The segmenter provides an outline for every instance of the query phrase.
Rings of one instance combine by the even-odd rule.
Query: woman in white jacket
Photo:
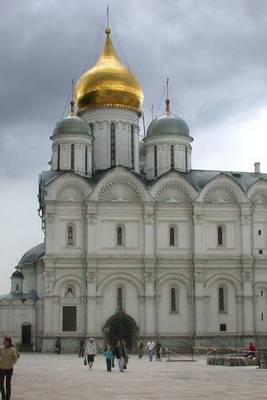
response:
[[[90,338],[86,345],[85,353],[85,357],[90,370],[91,370],[94,362],[94,358],[97,354],[97,348],[95,342],[93,338]]]

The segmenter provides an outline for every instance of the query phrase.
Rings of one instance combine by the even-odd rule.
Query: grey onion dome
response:
[[[24,281],[24,277],[22,273],[23,272],[16,270],[18,271],[16,271],[11,275],[11,279],[14,278],[23,279]]]
[[[167,135],[171,135],[190,136],[190,132],[189,128],[187,124],[183,119],[178,117],[173,114],[165,114],[153,120],[150,124],[147,131],[147,135],[150,136]]]
[[[169,101],[167,98],[166,103],[166,110],[164,114],[158,117],[151,122],[148,128],[147,133],[148,136],[171,135],[190,136],[190,132],[189,128],[187,124],[183,119],[178,116],[174,115],[170,110],[169,105]]]
[[[90,134],[89,129],[89,125],[81,118],[76,115],[67,115],[69,116],[63,118],[62,120],[58,121],[53,131],[54,136],[55,135],[66,134],[83,134],[88,135]]]
[[[41,243],[27,251],[22,257],[19,262],[19,265],[24,264],[28,264],[37,261],[42,257],[45,255],[45,243]]]

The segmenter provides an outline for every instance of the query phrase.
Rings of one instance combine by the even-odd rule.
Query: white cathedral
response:
[[[77,350],[80,336],[94,336],[100,348],[108,341],[112,342],[121,337],[125,338],[129,349],[134,351],[139,340],[158,339],[167,344],[206,346],[211,345],[240,346],[252,339],[259,344],[266,344],[267,320],[267,174],[260,173],[259,163],[255,163],[254,173],[199,170],[191,169],[192,140],[187,123],[171,112],[168,97],[165,112],[152,121],[143,140],[139,141],[139,121],[143,96],[142,88],[133,73],[121,63],[112,45],[110,28],[106,28],[106,37],[104,47],[96,65],[82,75],[76,86],[76,106],[72,100],[70,114],[57,123],[51,137],[52,145],[51,170],[42,172],[39,181],[39,208],[45,240],[24,254],[11,278],[11,290],[9,294],[0,296],[0,336],[11,335],[17,344],[38,351],[54,351],[56,336],[61,336],[63,351]]]

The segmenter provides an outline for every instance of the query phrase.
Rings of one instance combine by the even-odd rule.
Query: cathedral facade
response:
[[[18,344],[39,351],[54,351],[56,335],[61,337],[63,352],[77,349],[80,336],[94,336],[100,348],[108,341],[112,342],[123,337],[131,351],[136,349],[138,341],[159,338],[162,343],[203,346],[212,345],[241,346],[251,339],[266,345],[267,315],[267,174],[261,173],[257,162],[253,173],[198,170],[191,169],[192,136],[185,121],[172,113],[168,97],[165,112],[151,122],[143,140],[139,141],[139,122],[144,92],[135,76],[120,61],[111,43],[111,31],[107,27],[104,47],[96,65],[83,74],[76,85],[76,96],[68,115],[57,123],[51,137],[52,145],[51,170],[42,172],[39,181],[39,209],[45,240],[24,254],[11,278],[11,293],[0,296],[0,335],[10,334]]]

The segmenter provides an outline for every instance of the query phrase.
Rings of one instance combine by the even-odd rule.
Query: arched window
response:
[[[223,246],[224,244],[224,227],[220,225],[220,226],[217,227],[217,245],[219,246]]]
[[[115,123],[111,123],[110,128],[110,144],[111,162],[111,167],[115,167],[116,165],[116,136]]]
[[[122,311],[123,307],[123,289],[122,287],[118,287],[117,290],[117,309],[121,311]]]
[[[169,229],[169,245],[171,246],[175,246],[176,244],[176,228],[173,226],[172,225]]]
[[[71,296],[75,297],[75,289],[73,285],[68,285],[66,288],[65,295],[67,296]]]
[[[174,145],[171,145],[170,148],[170,168],[173,169],[175,168],[175,156],[174,149]]]
[[[175,287],[171,287],[170,290],[170,312],[173,313],[179,312],[178,311],[178,303],[177,288]]]
[[[67,245],[74,245],[75,243],[75,228],[73,224],[68,224],[67,227]]]
[[[220,286],[218,290],[218,298],[219,312],[224,312],[226,311],[225,296],[225,288],[221,286]]]
[[[74,170],[75,166],[75,145],[73,144],[71,144],[71,170]]]
[[[60,145],[58,145],[57,148],[57,170],[60,170]]]
[[[88,174],[88,146],[85,146],[85,174]]]
[[[94,127],[93,123],[89,123],[89,125],[91,136],[95,137],[94,136]]]
[[[135,126],[131,125],[131,167],[133,170],[135,166],[134,157],[134,127]]]
[[[157,154],[157,147],[155,144],[154,149],[154,175],[156,178],[158,173],[158,169]]]
[[[124,246],[124,227],[122,225],[118,225],[120,226],[117,226],[116,231],[116,244],[119,246]]]

